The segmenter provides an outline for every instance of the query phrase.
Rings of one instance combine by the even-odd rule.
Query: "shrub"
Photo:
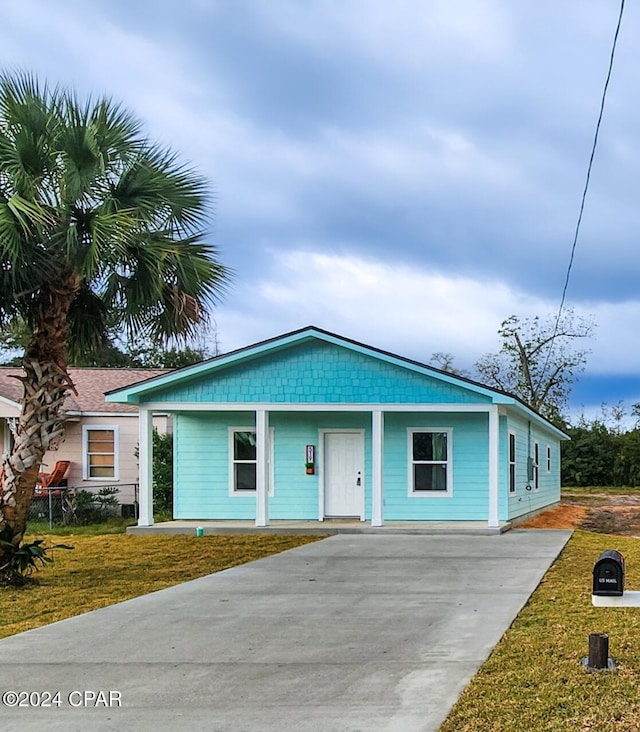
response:
[[[81,489],[72,492],[67,498],[65,507],[66,523],[74,525],[84,525],[101,522],[117,512],[118,502],[116,495],[119,491],[117,487],[111,486],[104,486],[95,493]]]
[[[173,514],[173,437],[172,433],[159,434],[154,428],[153,437],[153,491],[154,513],[165,516],[170,520]]]
[[[39,570],[39,564],[43,567],[53,562],[53,558],[47,555],[48,551],[55,549],[72,549],[73,547],[62,544],[50,546],[44,546],[44,540],[40,539],[17,546],[11,541],[13,534],[9,526],[5,525],[0,534],[0,548],[2,552],[2,559],[4,563],[0,565],[0,585],[23,585],[34,570]]]
[[[155,427],[153,433],[153,507],[155,520],[171,520],[173,516],[173,436],[171,432],[160,434]],[[135,456],[139,458],[139,447],[136,445]]]

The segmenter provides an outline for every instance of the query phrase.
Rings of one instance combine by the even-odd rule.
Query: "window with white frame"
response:
[[[234,492],[256,491],[256,435],[255,430],[233,430],[232,435],[232,458],[233,488]]]
[[[409,465],[409,491],[411,495],[448,495],[451,491],[451,429],[408,429]]]
[[[546,451],[546,462],[547,472],[551,472],[551,446],[547,446]]]
[[[229,460],[230,476],[229,487],[230,493],[239,495],[255,493],[257,484],[257,464],[256,433],[254,427],[229,427]],[[268,458],[269,466],[268,481],[269,485],[268,489],[269,495],[273,495],[272,455],[273,447],[273,428],[269,428],[269,454]]]
[[[533,476],[534,490],[537,491],[539,490],[539,451],[539,443],[535,441],[534,446],[533,465],[532,463],[533,471]]]
[[[83,426],[83,479],[92,480],[118,479],[118,426]]]
[[[508,457],[509,465],[509,493],[514,494],[516,491],[516,434],[512,432],[509,432],[509,453]]]

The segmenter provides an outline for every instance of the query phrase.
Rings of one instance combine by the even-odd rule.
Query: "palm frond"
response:
[[[79,289],[69,314],[69,331],[80,344],[89,343],[92,331],[99,340],[107,318],[131,329],[143,331],[158,339],[189,335],[207,320],[207,313],[222,294],[231,272],[219,263],[217,249],[202,242],[210,213],[206,181],[171,151],[148,142],[137,119],[107,97],[81,100],[70,90],[41,84],[34,75],[0,73],[0,289],[0,320],[18,314],[34,327],[58,281]]]
[[[84,285],[77,294],[71,305],[67,318],[68,329],[67,340],[67,352],[72,360],[76,361],[80,357],[96,352],[108,345],[108,312],[105,302],[95,293],[88,286]]]
[[[25,236],[31,236],[36,233],[39,228],[46,228],[55,224],[55,218],[51,211],[37,203],[28,200],[15,193],[11,198],[6,201],[6,206],[13,215],[16,221],[20,226]]]

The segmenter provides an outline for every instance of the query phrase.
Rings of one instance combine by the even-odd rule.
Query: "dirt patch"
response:
[[[564,493],[560,505],[542,513],[528,521],[518,525],[518,528],[542,528],[565,529],[580,528],[594,532],[636,537],[640,537],[640,494],[628,494],[612,495],[604,493],[569,493]]]
[[[589,509],[585,506],[575,505],[569,505],[562,503],[560,505],[544,512],[527,521],[517,525],[518,528],[559,529],[568,529],[581,527],[585,519]]]
[[[629,493],[614,494],[603,492],[585,492],[563,491],[562,496],[562,504],[574,505],[597,506],[637,506],[640,510],[640,494],[636,491]]]
[[[581,528],[601,533],[614,534],[628,536],[640,536],[640,510],[636,508],[613,506],[596,508],[589,511],[585,520],[582,524]]]

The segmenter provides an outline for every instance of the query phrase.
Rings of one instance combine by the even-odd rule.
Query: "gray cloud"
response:
[[[367,300],[352,299],[348,287],[335,289],[320,262],[361,262],[418,296],[419,286],[397,274],[406,271],[436,275],[450,284],[447,297],[458,298],[454,311],[478,312],[477,298],[491,303],[469,335],[461,315],[455,325],[432,303],[433,350],[489,350],[499,321],[513,312],[556,308],[564,280],[618,7],[603,0],[522,0],[399,1],[375,0],[269,0],[185,0],[178,6],[156,2],[11,0],[6,7],[0,32],[0,65],[27,68],[87,92],[112,94],[144,119],[151,135],[179,150],[211,179],[217,204],[210,226],[226,262],[236,270],[237,281],[217,319],[228,343],[235,346],[313,321],[338,331],[342,322],[350,327],[349,335],[387,348],[381,328],[369,329]],[[640,356],[616,324],[634,329],[640,272],[640,210],[636,202],[640,168],[637,38],[640,31],[640,10],[628,3],[569,291],[570,304],[601,316],[599,336],[609,356],[594,354],[591,370],[633,370]],[[409,344],[413,326],[405,325],[408,302],[384,296],[385,327],[395,331],[399,349]],[[300,290],[289,281],[302,278],[298,265],[306,255],[318,268],[315,286]]]

